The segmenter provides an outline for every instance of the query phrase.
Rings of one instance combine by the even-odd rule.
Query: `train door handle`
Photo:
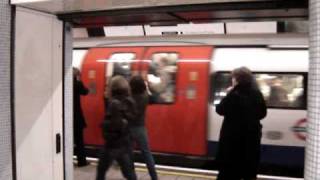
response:
[[[56,154],[59,154],[61,151],[61,137],[60,133],[57,133],[56,136]]]

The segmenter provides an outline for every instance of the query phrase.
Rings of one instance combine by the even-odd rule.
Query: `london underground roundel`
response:
[[[306,127],[307,121],[305,118],[303,119],[298,120],[295,124],[291,129],[296,137],[301,140],[306,140]]]

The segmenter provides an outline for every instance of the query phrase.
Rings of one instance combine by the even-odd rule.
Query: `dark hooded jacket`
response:
[[[260,159],[260,147],[262,127],[260,122],[266,115],[266,105],[262,93],[256,88],[245,84],[235,86],[227,95],[216,108],[216,112],[220,115],[224,116],[224,120],[221,129],[217,157],[217,161],[221,166],[228,165],[233,165],[239,168],[249,168],[252,173],[255,173]]]
[[[129,147],[130,140],[129,135],[129,127],[128,122],[134,120],[136,116],[136,109],[134,100],[132,98],[119,95],[121,96],[114,96],[113,98],[109,99],[105,99],[106,115],[104,119],[103,126],[103,134],[105,141],[106,139],[106,144],[108,148],[112,148]]]

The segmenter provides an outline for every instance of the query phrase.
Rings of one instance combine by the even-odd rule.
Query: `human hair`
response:
[[[80,70],[78,68],[74,67],[73,68],[73,75],[76,76],[80,75]]]
[[[110,82],[110,88],[109,90],[111,97],[120,96],[128,96],[130,93],[130,89],[128,81],[122,76],[118,76],[120,75],[113,77]]]
[[[241,85],[250,86],[254,88],[256,87],[256,82],[254,76],[253,76],[251,71],[246,67],[241,67],[234,69],[231,74],[233,75],[232,76],[236,81],[238,85]]]
[[[146,89],[146,85],[144,79],[140,76],[134,76],[130,79],[130,83],[129,81],[130,85],[132,94],[141,94],[145,93]]]

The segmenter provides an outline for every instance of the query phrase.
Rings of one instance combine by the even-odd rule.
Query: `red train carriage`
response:
[[[85,117],[88,125],[85,131],[85,144],[90,145],[103,145],[103,140],[100,125],[102,123],[104,115],[104,91],[106,86],[108,86],[108,78],[116,74],[120,74],[128,77],[135,74],[140,74],[149,80],[150,88],[157,89],[157,97],[154,97],[154,103],[148,107],[147,111],[146,120],[151,150],[155,152],[195,155],[207,155],[207,114],[209,79],[209,64],[213,50],[212,46],[181,46],[179,47],[126,47],[104,48],[94,48],[89,50],[85,57],[82,67],[82,79],[85,85],[89,88],[90,92],[88,96],[82,97],[82,105]],[[157,71],[161,71],[168,76],[164,81],[162,77],[155,75]],[[168,61],[164,64],[160,60],[164,58]]]

